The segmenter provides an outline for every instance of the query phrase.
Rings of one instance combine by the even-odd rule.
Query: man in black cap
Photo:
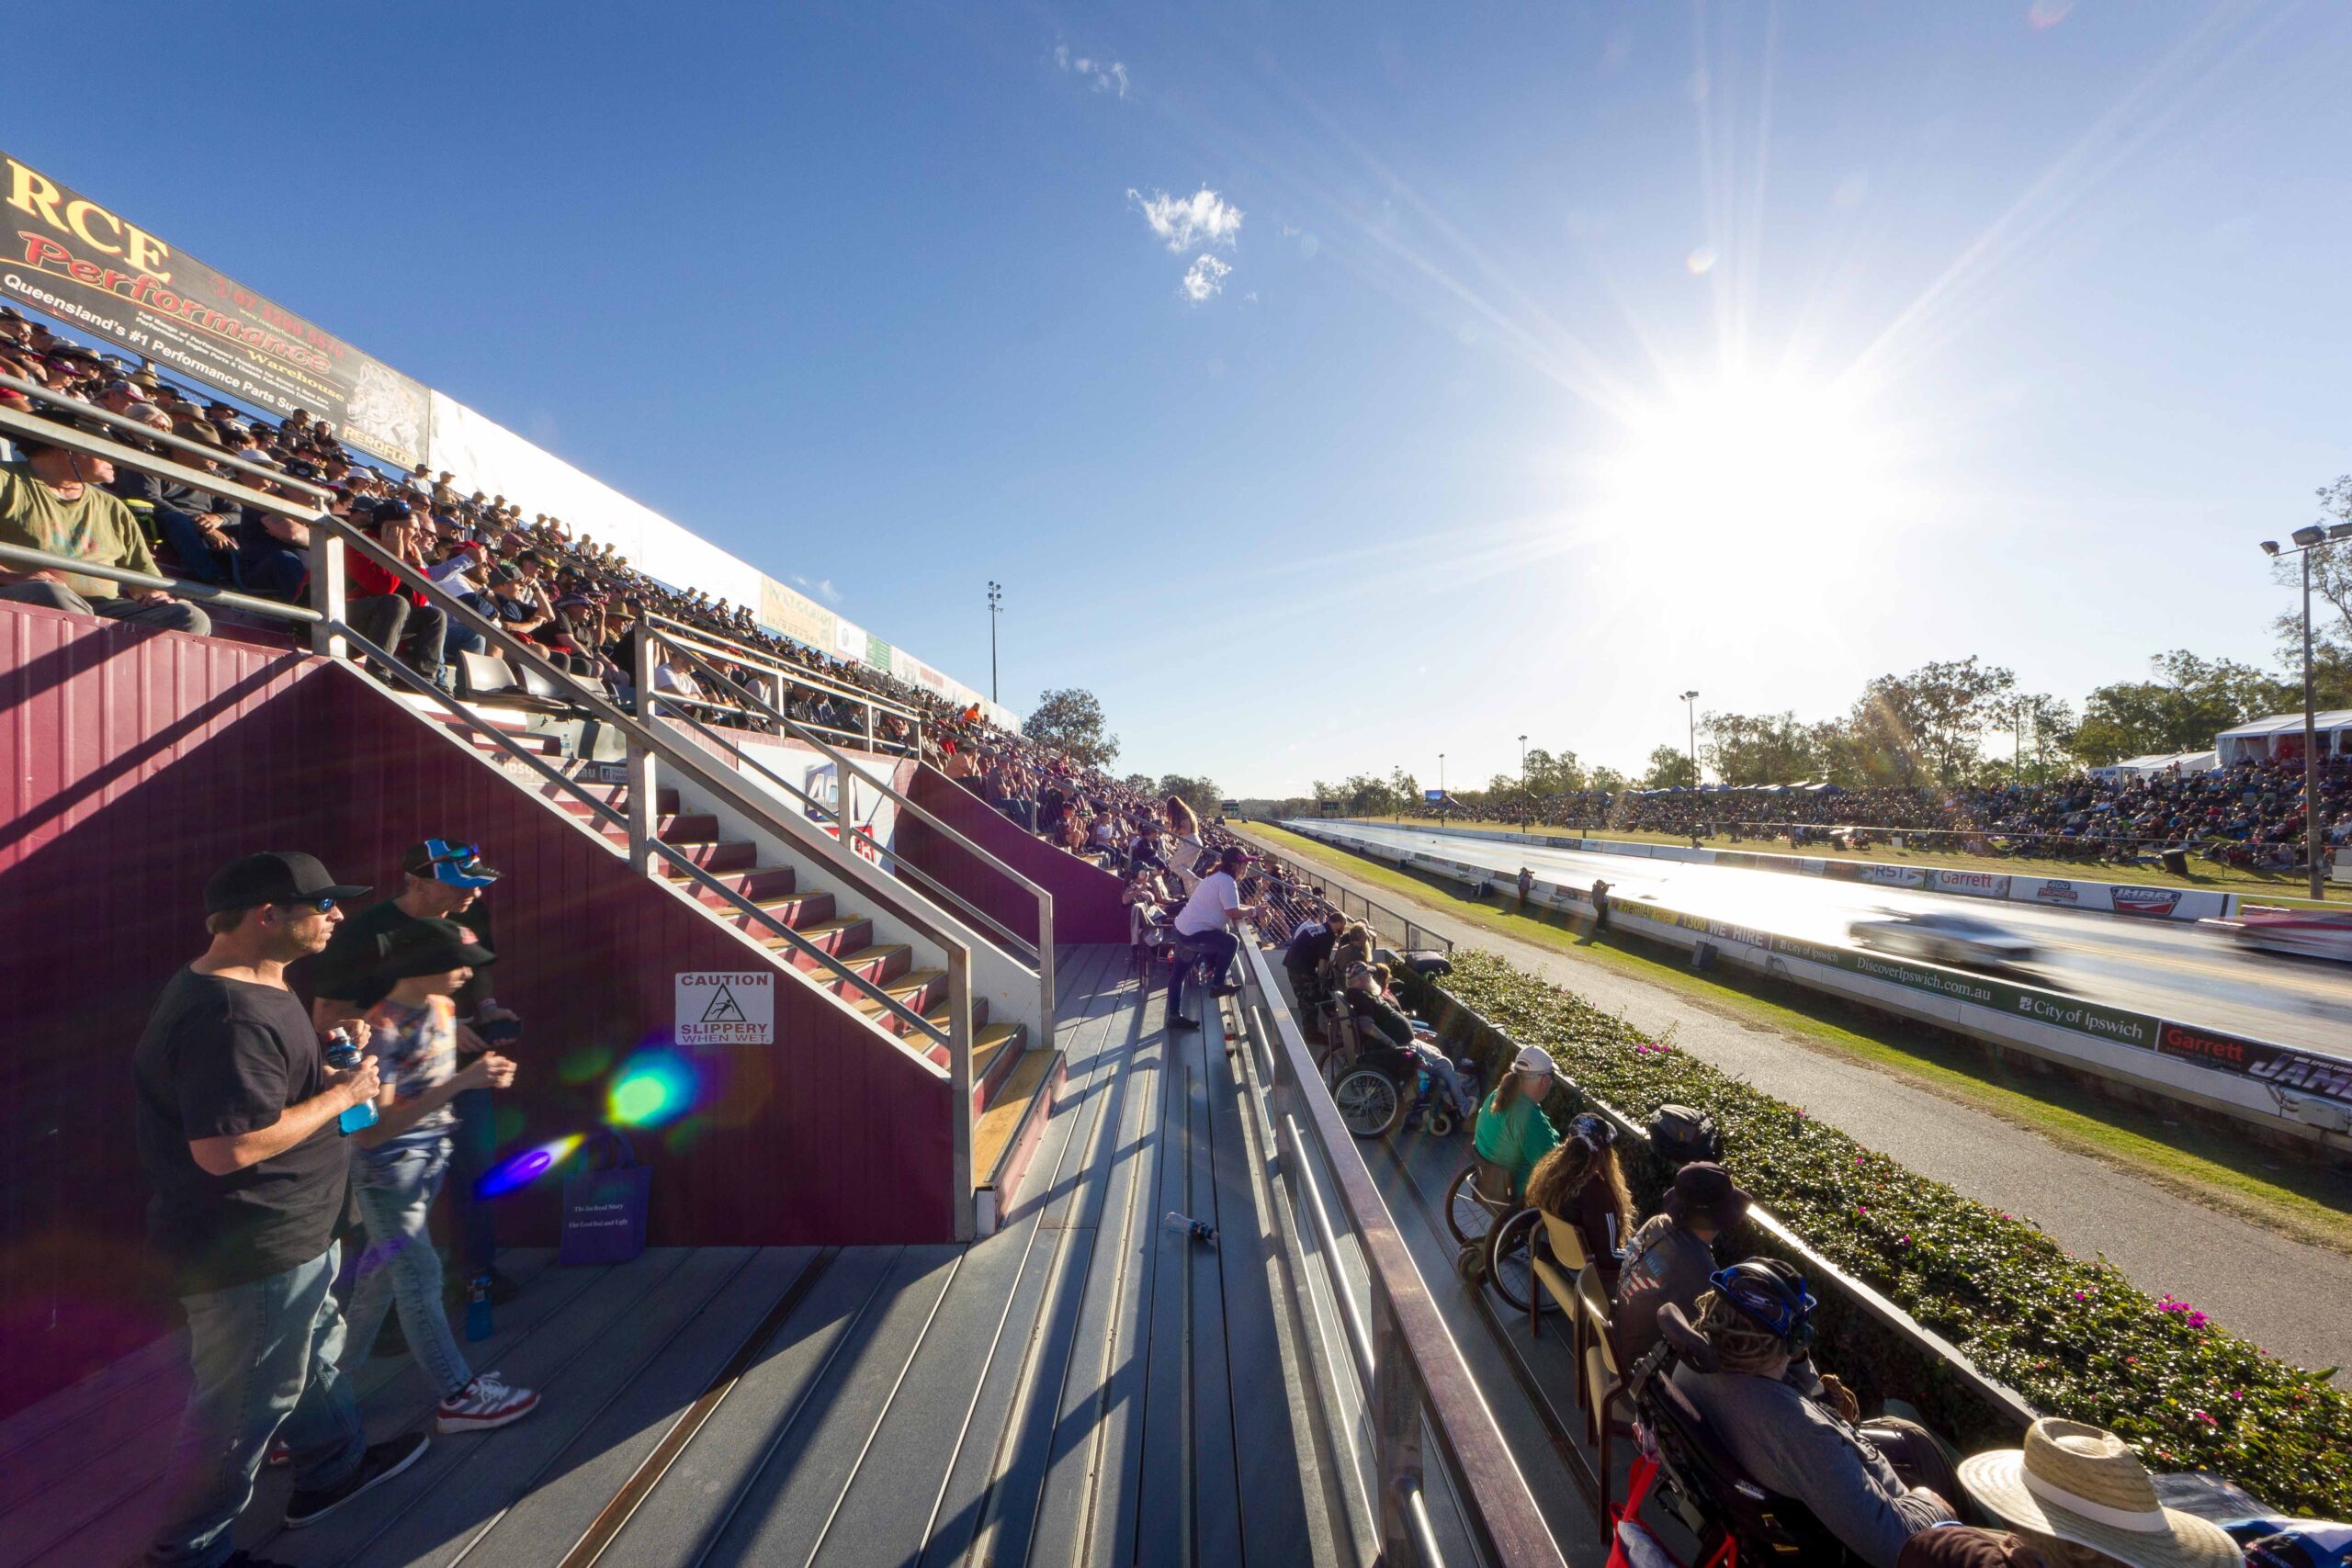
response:
[[[372,1061],[341,1072],[329,1068],[311,1019],[284,979],[287,964],[326,948],[346,901],[368,889],[337,884],[311,855],[277,852],[245,856],[215,874],[203,890],[209,947],[167,983],[133,1055],[136,1136],[142,1168],[154,1190],[150,1234],[171,1265],[188,1321],[193,1385],[163,1491],[175,1510],[156,1535],[150,1562],[205,1568],[233,1561],[232,1531],[274,1437],[283,1432],[297,1484],[286,1516],[289,1527],[309,1523],[413,1464],[426,1442],[422,1433],[366,1445],[352,1389],[334,1369],[345,1330],[331,1288],[341,1260],[334,1233],[345,1203],[351,1157],[337,1127],[341,1112],[375,1099],[379,1080]]]
[[[484,947],[493,947],[489,910],[480,898],[500,875],[482,863],[480,846],[452,838],[435,838],[410,846],[402,857],[402,891],[356,914],[343,923],[312,970],[312,1022],[322,1030],[361,1016],[385,997],[390,985],[378,972],[383,941],[421,919],[454,919]],[[473,1187],[495,1156],[493,1111],[487,1089],[469,1089],[458,1095],[449,1190],[456,1216],[461,1280],[489,1274],[493,1300],[503,1305],[516,1290],[494,1267],[496,1245],[492,1207],[473,1201]],[[494,1043],[508,1044],[520,1032],[520,1019],[496,1003],[485,976],[478,973],[456,993],[458,1066],[469,1066]]]
[[[1644,1223],[1627,1247],[1611,1314],[1620,1366],[1630,1367],[1657,1344],[1659,1306],[1670,1302],[1691,1316],[1716,1268],[1713,1247],[1717,1236],[1745,1221],[1752,1200],[1718,1164],[1702,1161],[1682,1165],[1663,1201],[1663,1212]]]

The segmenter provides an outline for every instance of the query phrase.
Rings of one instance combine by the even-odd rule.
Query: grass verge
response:
[[[2197,1202],[2316,1246],[2352,1256],[2352,1176],[2330,1167],[2305,1164],[2222,1129],[2110,1100],[2070,1081],[2019,1070],[1962,1038],[1730,967],[1694,974],[1678,950],[1612,933],[1597,942],[1588,939],[1589,924],[1514,913],[1497,896],[1479,901],[1432,877],[1396,870],[1261,823],[1246,827],[1285,855],[1340,873],[1358,886],[1385,890],[1407,903],[1452,917],[1461,923],[1661,987],[1694,1005],[1747,1026],[1769,1029],[1800,1046],[1857,1060],[2131,1172]]]

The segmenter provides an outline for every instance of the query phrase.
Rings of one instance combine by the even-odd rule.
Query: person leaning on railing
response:
[[[111,462],[28,437],[19,443],[25,454],[21,461],[0,462],[0,542],[150,575],[161,575],[146,540],[129,505],[102,488],[115,478]],[[177,600],[162,589],[128,587],[105,578],[41,568],[13,568],[0,562],[0,598],[190,633],[209,634],[211,621],[201,608]]]

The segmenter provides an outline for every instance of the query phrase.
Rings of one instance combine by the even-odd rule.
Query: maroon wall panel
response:
[[[1117,877],[1029,834],[944,775],[925,765],[916,770],[909,796],[969,839],[1044,887],[1053,896],[1056,943],[1126,943],[1129,927]],[[895,852],[1031,942],[1037,938],[1034,896],[1012,885],[922,820],[901,816],[894,843]]]
[[[490,896],[501,952],[494,989],[526,1019],[518,1088],[503,1099],[511,1149],[594,1127],[613,1070],[638,1050],[670,1050],[675,972],[774,966],[764,953],[625,865],[596,840],[352,672],[300,655],[0,604],[0,756],[6,759],[6,818],[0,826],[0,1414],[82,1374],[169,1323],[141,1243],[145,1191],[133,1147],[128,1058],[160,986],[204,945],[198,889],[220,863],[258,848],[317,852],[338,876],[394,891],[401,846],[437,834],[481,840],[505,877]],[[942,1240],[952,1233],[949,1091],[926,1066],[790,977],[777,981],[776,1045],[676,1052],[699,1081],[686,1113],[635,1138],[653,1170],[650,1241],[685,1245]],[[501,1239],[523,1245],[553,1241],[557,1192],[548,1179],[505,1201]]]

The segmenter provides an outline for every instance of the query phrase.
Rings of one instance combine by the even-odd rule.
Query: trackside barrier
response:
[[[1838,1301],[1876,1332],[1892,1336],[1909,1349],[1939,1387],[1898,1391],[1912,1394],[1956,1391],[1969,1403],[1986,1427],[2004,1441],[2013,1441],[2039,1414],[2014,1388],[1983,1372],[1962,1351],[1863,1281],[1840,1269],[1766,1208],[1757,1204],[1749,1210],[1749,1222],[1770,1240],[1771,1247],[1801,1267],[1810,1288]],[[1432,1001],[1423,1009],[1446,1039],[1465,1038],[1492,1065],[1508,1061],[1520,1046],[1510,1035],[1444,988],[1442,978],[1424,981]],[[1616,1126],[1621,1139],[1647,1151],[1646,1126],[1626,1111],[1600,1099],[1562,1072],[1559,1080],[1589,1109],[1604,1116]]]
[[[1943,894],[2132,917],[2191,921],[2235,916],[2243,900],[2237,894],[2151,884],[2121,884],[1819,857],[1531,833],[1416,825],[1412,830],[1463,838],[1562,848],[1578,852],[1790,874]],[[1297,821],[1282,824],[1292,830],[1303,830]]]
[[[1689,951],[1706,948],[1714,959],[2035,1055],[2109,1081],[2215,1111],[2256,1127],[2340,1151],[2352,1150],[2352,1059],[2263,1041],[1962,970],[1782,935],[1612,895],[1609,910],[1613,927]],[[1476,887],[1508,884],[1511,873],[1378,844],[1323,823],[1291,823],[1288,830]],[[1592,912],[1588,890],[1538,880],[1532,886],[1535,901],[1563,911]]]
[[[1276,1151],[1274,1177],[1283,1188],[1282,1239],[1300,1289],[1298,1310],[1314,1320],[1306,1355],[1340,1480],[1333,1534],[1363,1542],[1362,1557],[1397,1567],[1444,1568],[1424,1483],[1430,1459],[1441,1466],[1476,1560],[1494,1568],[1566,1568],[1564,1557],[1350,1133],[1340,1122],[1305,1040],[1256,940],[1240,943],[1244,981],[1240,1004],[1250,1106]],[[1352,1241],[1353,1258],[1342,1252],[1341,1235]]]

